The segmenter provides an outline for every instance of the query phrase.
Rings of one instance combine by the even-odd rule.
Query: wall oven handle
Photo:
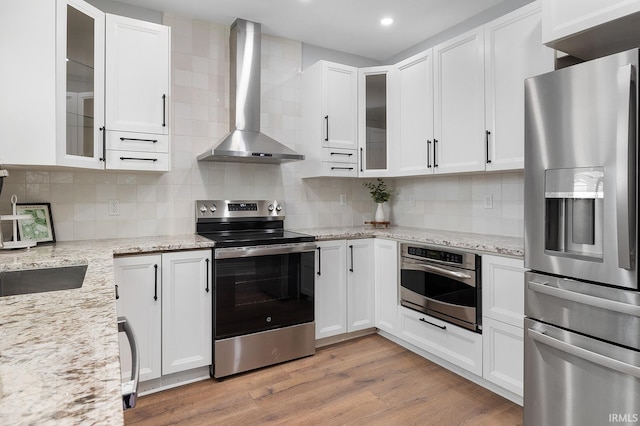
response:
[[[616,210],[618,254],[618,267],[629,270],[633,268],[631,247],[635,244],[632,239],[635,234],[635,166],[633,162],[635,158],[635,142],[635,118],[629,118],[636,115],[635,102],[632,95],[635,91],[634,65],[628,64],[619,68],[617,76],[619,104],[617,113],[616,150],[616,190],[615,194]]]
[[[235,248],[227,248],[215,249],[215,259],[226,259],[250,257],[284,254],[311,252],[315,251],[318,246],[314,243],[298,243],[300,244],[261,246],[255,246]]]
[[[583,304],[602,309],[609,310],[633,316],[640,317],[640,306],[634,305],[576,292],[551,286],[547,282],[541,283],[532,281],[528,281],[528,288],[535,292],[544,294],[561,299]]]
[[[318,257],[318,268],[317,275],[320,276],[321,276],[321,247],[317,247]]]
[[[552,337],[546,334],[531,329],[527,329],[527,334],[530,338],[553,348],[593,363],[619,372],[625,374],[631,375],[640,379],[640,368],[594,352],[570,344]]]
[[[132,358],[131,380],[122,384],[123,409],[135,408],[136,403],[139,378],[139,355],[137,342],[134,331],[126,317],[122,316],[117,318],[118,326],[118,331],[125,333],[130,345]]]
[[[352,272],[354,272],[354,267],[353,250],[353,245],[349,245],[350,253],[350,263],[351,263],[349,271]]]
[[[439,325],[435,323],[429,321],[424,318],[419,318],[420,321],[430,325],[434,326],[443,330],[446,330],[446,326],[444,325]]]
[[[469,279],[473,278],[469,274],[462,272],[453,271],[435,266],[419,263],[414,263],[410,264],[404,263],[402,265],[402,269],[406,269],[427,272],[433,272],[441,275],[459,279]]]
[[[205,259],[206,265],[206,286],[205,290],[208,294],[209,290],[209,271],[210,261],[207,257],[207,259]]]

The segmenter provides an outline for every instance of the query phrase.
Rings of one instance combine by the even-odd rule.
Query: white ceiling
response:
[[[261,23],[263,32],[269,34],[381,61],[391,57],[505,0],[119,0],[120,2],[155,10],[165,11],[218,23],[231,24],[237,17]],[[390,27],[381,27],[380,19],[387,16],[392,17],[394,22]]]

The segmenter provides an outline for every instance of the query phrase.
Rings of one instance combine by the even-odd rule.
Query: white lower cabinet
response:
[[[480,376],[482,375],[482,335],[401,306],[399,310],[401,338],[421,349],[435,355],[448,362]]]
[[[381,239],[375,238],[374,243],[375,277],[375,324],[378,329],[385,331],[394,335],[399,335],[398,324],[398,306],[399,308],[398,279],[398,241]]]
[[[485,379],[502,387],[519,396],[523,396],[524,332],[523,328],[524,310],[524,267],[523,260],[489,255],[482,255],[483,302],[483,335],[484,357],[482,374]]]
[[[317,242],[318,248],[316,263],[315,306],[316,339],[320,339],[346,333],[374,327],[375,296],[373,258],[373,239],[363,239],[359,240],[343,240],[323,241]]]
[[[193,250],[150,255],[118,257],[114,259],[114,268],[117,297],[116,306],[118,316],[127,316],[136,336],[140,359],[140,382],[161,377],[161,376],[212,364],[212,297],[211,250]],[[123,378],[130,377],[130,348],[125,336],[120,335],[120,345],[121,369]]]

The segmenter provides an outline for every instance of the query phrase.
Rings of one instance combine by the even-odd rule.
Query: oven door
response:
[[[216,340],[314,321],[314,273],[316,244],[301,244],[215,249],[214,276],[215,299],[214,332]]]
[[[480,330],[479,305],[480,299],[479,286],[476,280],[476,272],[469,270],[446,266],[425,261],[418,261],[408,258],[402,258],[401,269],[401,305],[425,313],[460,326],[476,331]]]

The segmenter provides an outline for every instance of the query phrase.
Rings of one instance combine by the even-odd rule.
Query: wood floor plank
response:
[[[313,356],[230,377],[222,381],[208,380],[138,398],[137,408],[125,412],[125,424],[130,425],[263,425],[275,424],[282,425],[403,425],[407,424],[436,425],[522,425],[522,407],[515,404],[429,361],[378,335],[370,335],[319,349]]]

